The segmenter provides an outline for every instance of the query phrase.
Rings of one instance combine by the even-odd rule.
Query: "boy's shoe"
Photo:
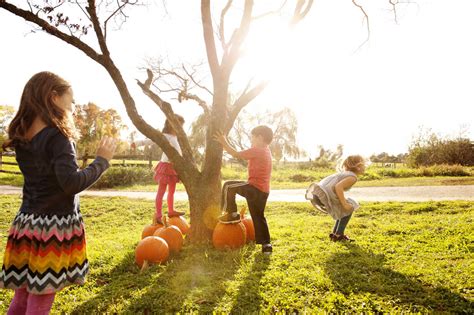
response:
[[[268,255],[272,254],[273,249],[271,244],[265,244],[263,245],[262,246],[262,253]]]
[[[237,223],[241,221],[239,213],[235,212],[230,212],[232,213],[226,213],[218,218],[221,223],[226,224]]]
[[[153,223],[157,224],[164,225],[162,219],[157,217],[155,218],[155,222]]]
[[[169,218],[174,217],[176,217],[181,216],[185,214],[185,212],[179,211],[171,211],[173,212],[168,212],[168,216]]]
[[[335,236],[335,234],[334,233],[330,233],[329,236],[330,240],[333,241]]]

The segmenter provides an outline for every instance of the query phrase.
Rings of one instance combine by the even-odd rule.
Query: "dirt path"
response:
[[[350,190],[346,195],[360,201],[428,201],[432,200],[436,201],[443,200],[474,200],[474,185],[458,185],[456,186],[422,186],[400,187],[361,187]],[[152,192],[107,191],[88,190],[81,193],[81,195],[88,196],[100,196],[104,197],[119,196],[133,198],[142,198],[154,200],[156,194]],[[287,189],[285,190],[272,190],[269,197],[269,201],[304,202],[305,189]],[[21,188],[12,186],[0,185],[0,194],[21,194]],[[175,192],[175,200],[187,200],[187,196],[185,192]]]

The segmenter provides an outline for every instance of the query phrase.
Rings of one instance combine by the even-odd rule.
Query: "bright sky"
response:
[[[474,77],[474,18],[474,0],[453,0],[449,1],[421,0],[413,4],[399,5],[397,24],[389,7],[366,8],[370,16],[371,34],[369,42],[357,50],[366,37],[366,25],[361,14],[349,1],[317,0],[308,16],[289,36],[283,34],[277,17],[272,18],[268,25],[255,25],[255,35],[249,39],[247,55],[236,70],[235,85],[242,85],[246,75],[272,79],[271,84],[263,94],[247,107],[247,111],[277,110],[289,106],[296,114],[299,124],[298,143],[313,157],[318,153],[317,144],[334,150],[339,143],[344,144],[346,154],[360,153],[366,155],[383,152],[394,154],[406,152],[413,135],[423,126],[443,135],[454,135],[467,126],[468,136],[473,140],[474,94],[472,84]],[[116,108],[128,124],[124,107],[114,85],[103,68],[76,49],[57,39],[42,33],[28,34],[31,27],[22,20],[0,9],[0,103],[17,106],[25,83],[34,73],[45,70],[53,71],[72,83],[77,104],[94,102],[103,108]],[[127,81],[141,113],[149,123],[161,129],[165,116],[141,93],[134,79],[144,80],[146,75],[137,68],[144,65],[144,57],[163,55],[174,61],[184,60],[195,61],[203,60],[205,55],[200,22],[199,2],[168,1],[168,15],[164,14],[161,7],[153,5],[130,12],[130,18],[120,31],[109,33],[109,45],[112,55]],[[189,122],[200,113],[200,107],[190,102],[181,104],[170,98],[165,97]]]

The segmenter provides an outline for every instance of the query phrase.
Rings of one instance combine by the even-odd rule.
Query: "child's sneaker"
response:
[[[160,218],[156,217],[154,223],[157,224],[164,225],[162,220],[160,216]]]
[[[226,213],[218,218],[220,222],[226,224],[237,223],[241,221],[239,213],[235,212],[230,212],[232,213]]]
[[[265,244],[263,245],[262,246],[262,253],[268,255],[272,254],[273,249],[271,244]]]
[[[186,213],[185,212],[179,211],[170,211],[169,210],[168,215],[169,218],[174,217],[182,216]]]

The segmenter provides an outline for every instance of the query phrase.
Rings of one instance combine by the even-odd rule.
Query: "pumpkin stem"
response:
[[[246,209],[244,205],[241,209],[240,214],[241,219],[243,219],[245,216]]]
[[[157,219],[155,215],[156,214],[153,214],[152,219],[152,225],[157,225]]]
[[[168,220],[166,216],[163,216],[163,221],[164,227],[168,227],[169,225]]]
[[[142,267],[140,271],[140,273],[146,270],[147,268],[148,270],[149,264],[148,260],[144,260]]]

